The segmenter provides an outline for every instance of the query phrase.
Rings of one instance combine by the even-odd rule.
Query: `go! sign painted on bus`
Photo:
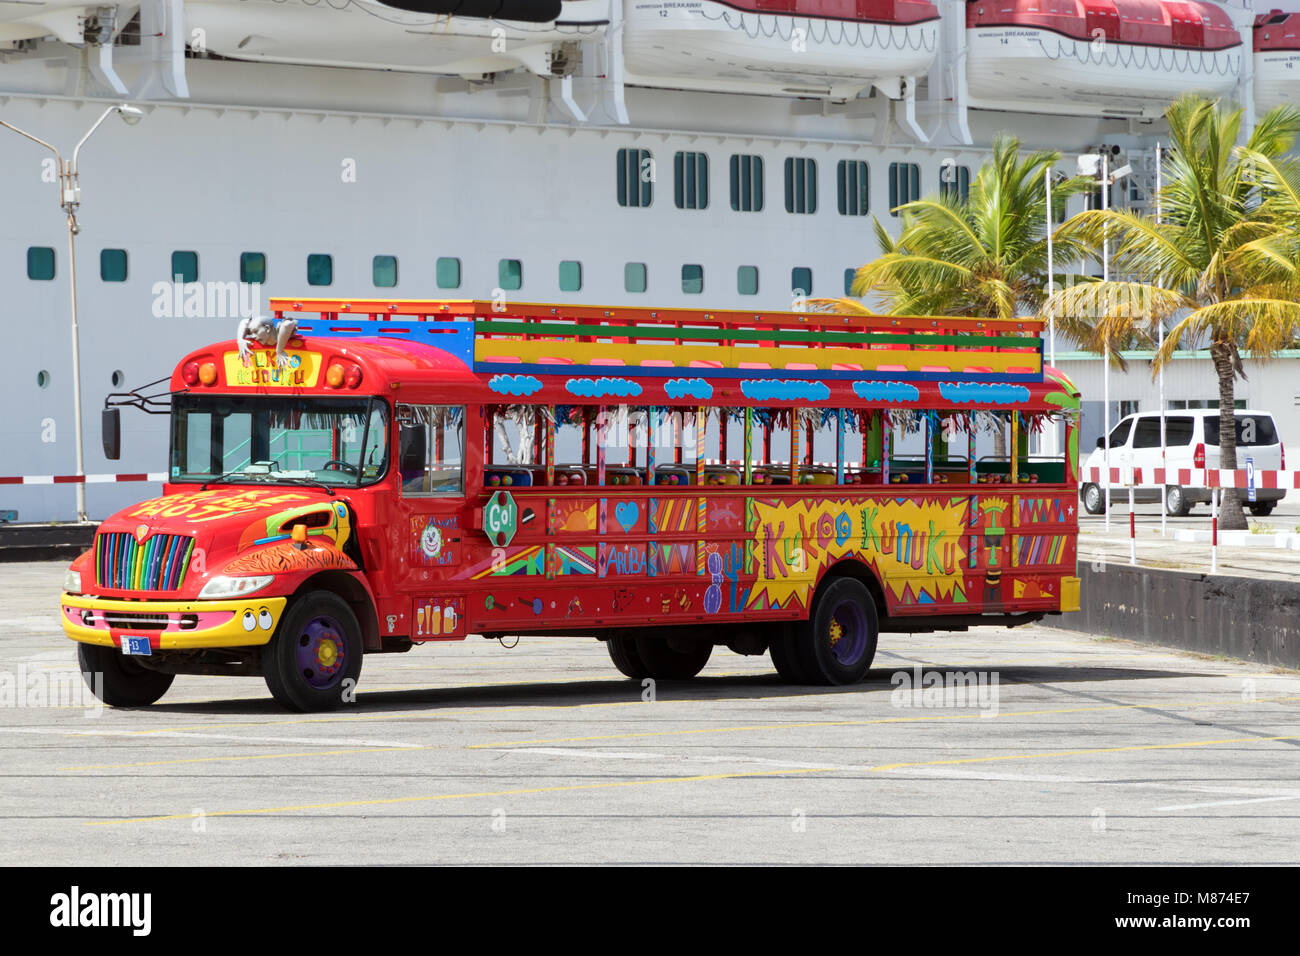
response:
[[[483,508],[483,529],[495,546],[506,546],[510,544],[517,530],[518,522],[518,509],[510,492],[499,490],[494,493]]]

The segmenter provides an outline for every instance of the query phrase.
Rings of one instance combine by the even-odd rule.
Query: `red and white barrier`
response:
[[[1233,488],[1246,489],[1249,483],[1246,469],[1205,469],[1123,468],[1081,468],[1084,482],[1100,483],[1104,481],[1113,486],[1126,487],[1133,485],[1174,485],[1197,488]],[[1256,489],[1271,489],[1300,490],[1300,471],[1255,470],[1254,485]]]
[[[1129,493],[1130,543],[1130,564],[1136,564],[1136,528],[1133,501],[1133,488],[1138,485],[1173,485],[1214,490],[1229,488],[1247,490],[1251,484],[1247,469],[1210,469],[1120,468],[1082,468],[1082,481],[1099,484],[1104,481],[1109,485],[1127,489]],[[1253,475],[1253,485],[1256,490],[1300,490],[1300,471],[1256,470]],[[1210,497],[1211,513],[1211,573],[1217,573],[1219,495],[1213,493]]]
[[[121,474],[56,475],[0,476],[0,485],[39,485],[135,482],[164,482],[168,480],[166,473],[125,473]]]

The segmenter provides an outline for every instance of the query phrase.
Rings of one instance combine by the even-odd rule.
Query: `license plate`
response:
[[[146,636],[123,636],[121,639],[121,647],[123,655],[140,656],[151,656],[151,650],[150,639]]]

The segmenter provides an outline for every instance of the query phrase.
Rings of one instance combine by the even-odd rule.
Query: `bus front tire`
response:
[[[1089,483],[1084,486],[1082,490],[1083,505],[1086,512],[1091,515],[1102,515],[1105,511],[1105,494],[1098,484]]]
[[[674,641],[670,638],[620,635],[608,638],[607,644],[612,661],[621,672],[634,679],[687,680],[696,677],[711,657],[713,645],[702,641]]]
[[[350,606],[335,593],[319,590],[306,593],[296,600],[282,619],[275,635],[262,653],[263,675],[274,699],[285,708],[301,712],[333,709],[352,699],[361,670],[363,648],[360,627]]]
[[[859,682],[866,676],[876,652],[879,628],[876,604],[865,585],[854,578],[842,577],[830,582],[818,596],[810,618],[794,628],[795,639],[793,647],[801,668],[810,682],[818,684],[845,685]]]
[[[115,648],[78,643],[78,659],[83,678],[92,691],[107,705],[115,707],[144,707],[156,702],[167,692],[174,680],[174,675],[148,669]]]
[[[1276,502],[1271,501],[1265,502],[1257,502],[1249,505],[1249,509],[1252,515],[1258,517],[1262,517],[1270,515],[1276,506]]]

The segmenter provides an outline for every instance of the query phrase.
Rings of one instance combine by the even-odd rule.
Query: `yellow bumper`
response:
[[[65,594],[61,596],[60,618],[67,637],[77,641],[105,646],[120,646],[120,635],[149,636],[152,648],[159,650],[197,649],[260,646],[268,643],[278,625],[288,599],[284,597],[269,597],[196,601],[132,601]]]
[[[1080,577],[1062,577],[1060,592],[1060,612],[1071,612],[1080,610]]]

